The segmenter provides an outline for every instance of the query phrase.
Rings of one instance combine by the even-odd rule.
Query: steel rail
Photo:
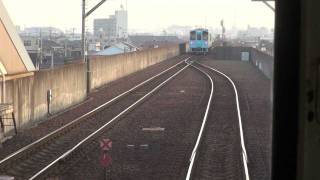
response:
[[[79,117],[67,124],[57,129],[43,137],[39,139],[20,149],[6,157],[0,161],[0,166],[2,166],[10,160],[17,157],[19,155],[39,145],[44,142],[46,142],[55,137],[62,132],[68,128],[73,126],[80,121],[89,116],[111,104],[115,102],[126,95],[134,91],[144,85],[148,83],[158,77],[164,74],[191,58],[191,55],[180,62],[167,69],[156,75],[144,81],[127,91],[117,96],[105,103],[99,106],[85,114]]]
[[[231,78],[225,74],[218,70],[204,64],[198,62],[196,63],[219,74],[225,78],[230,82],[233,87],[235,95],[236,102],[237,108],[237,114],[239,123],[240,135],[242,153],[242,157],[245,174],[245,178],[246,180],[250,180],[250,178],[248,166],[248,158],[245,143],[244,139],[242,121],[240,108],[239,99],[237,88],[235,84]]]
[[[91,134],[81,141],[76,145],[72,148],[56,159],[48,165],[42,169],[30,178],[29,179],[29,180],[33,180],[38,178],[39,177],[48,170],[59,162],[67,157],[75,151],[82,145],[99,133],[108,126],[115,121],[119,119],[132,110],[138,105],[144,101],[155,92],[159,90],[161,88],[171,80],[191,65],[188,64],[183,68],[167,79],[149,92],[141,98],[128,107],[116,116],[102,126],[97,130]]]
[[[210,96],[208,101],[207,106],[204,117],[202,121],[201,129],[200,130],[198,135],[197,140],[193,149],[190,159],[189,160],[190,162],[187,173],[185,180],[190,180],[192,175],[194,165],[199,147],[201,141],[203,136],[204,129],[205,129],[209,113],[210,107],[211,109],[213,95],[214,91],[214,87],[213,80],[208,73],[205,72],[199,68],[191,64],[190,65],[207,76],[208,79],[210,80],[211,86]]]

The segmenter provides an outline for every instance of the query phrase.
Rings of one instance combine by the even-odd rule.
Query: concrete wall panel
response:
[[[244,52],[250,52],[252,48],[248,47],[214,47],[210,53],[213,57],[214,59],[223,60],[241,60],[241,53]]]
[[[91,88],[94,89],[102,86],[113,81],[143,69],[149,66],[178,55],[180,53],[178,44],[177,46],[173,46],[165,48],[160,48],[137,52],[120,55],[108,56],[97,56],[91,57],[91,70],[92,68],[91,77]]]
[[[51,112],[54,113],[62,110],[78,103],[84,100],[86,96],[86,89],[85,64],[72,64],[64,67],[46,71],[35,72],[34,76],[31,76],[23,78],[6,81],[6,103],[13,103],[18,128],[36,122],[47,115],[47,90],[51,89],[53,93],[53,97],[51,105]]]
[[[252,49],[250,52],[251,60],[252,64],[256,66],[260,71],[270,79],[273,79],[274,63],[273,57],[269,55],[259,51],[255,49]]]
[[[270,79],[274,78],[273,77],[273,70],[274,62],[273,57],[256,49],[249,47],[214,47],[210,54],[213,58],[213,59],[222,60],[241,60],[241,53],[244,52],[248,52],[249,54],[249,59],[251,63],[255,66],[264,74]]]
[[[55,113],[67,107],[69,107],[83,100],[86,96],[86,79],[85,74],[86,72],[84,64],[73,64],[58,69],[45,71],[37,72],[34,77],[34,111],[35,111],[33,119],[37,119],[41,118],[47,114],[47,91],[51,88],[53,98],[51,104],[51,112]]]
[[[27,127],[46,117],[48,109],[47,106],[47,91],[51,88],[53,97],[51,104],[51,113],[56,113],[81,102],[86,98],[86,90],[87,86],[86,75],[86,65],[82,63],[77,64],[72,64],[51,70],[43,70],[34,73],[34,76],[30,76],[6,81],[6,103],[13,103],[18,128]],[[97,56],[92,58],[90,63],[92,72],[91,81],[91,85],[92,89],[97,88],[118,79],[157,63],[180,54],[179,45],[171,46],[172,47],[154,49],[114,56]],[[1,95],[2,84],[0,82],[0,93]],[[6,128],[6,133],[11,129]]]

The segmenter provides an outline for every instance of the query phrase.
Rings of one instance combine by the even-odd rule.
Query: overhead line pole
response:
[[[266,1],[261,1],[266,5],[274,12],[275,12],[275,8],[272,6]]]
[[[101,2],[100,2],[96,5],[90,10],[85,14],[85,17],[88,17],[90,15],[104,3],[107,1],[105,0],[101,0]]]
[[[104,3],[108,0],[102,0],[90,10],[87,13],[86,10],[86,0],[82,0],[82,30],[81,47],[81,54],[83,58],[83,60],[86,64],[87,70],[87,93],[91,92],[90,91],[91,78],[90,76],[91,74],[90,69],[90,63],[88,58],[87,57],[86,42],[85,29],[86,25],[86,21],[85,21],[88,16],[89,16],[96,10]]]
[[[86,27],[85,20],[85,11],[86,5],[84,4],[86,4],[85,0],[82,0],[82,30],[81,37],[82,35],[81,40],[81,54],[83,58],[83,61],[86,62],[85,49],[85,25]]]

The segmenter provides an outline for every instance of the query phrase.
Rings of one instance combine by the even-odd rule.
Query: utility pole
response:
[[[40,70],[40,64],[42,64],[42,31],[40,27],[39,34],[39,39],[37,39],[37,43],[38,47],[37,56],[36,69],[39,70]]]
[[[85,25],[86,27],[85,18],[86,20],[85,14],[86,4],[85,0],[82,0],[82,30],[81,45],[81,54],[83,58],[83,61],[86,62],[86,55],[85,52],[86,54],[85,40],[86,42],[85,37]]]
[[[51,42],[52,38],[52,27],[49,27],[49,39]]]
[[[50,69],[53,69],[54,67],[54,50],[55,52],[54,46],[51,51],[51,56]]]
[[[82,41],[81,39],[82,54],[83,60],[86,64],[87,70],[87,93],[91,92],[90,91],[91,78],[90,65],[90,59],[87,58],[86,41],[85,31],[86,23],[85,21],[88,16],[89,16],[104,3],[108,0],[102,0],[91,9],[87,12],[86,11],[86,0],[82,0]]]
[[[43,62],[43,42],[42,31],[40,28],[40,61],[39,68],[40,70],[40,66]]]
[[[67,43],[67,39],[65,39],[65,48],[64,46],[65,49],[65,53],[64,51],[65,55],[65,58],[69,57],[68,56],[68,52],[67,47],[68,49]]]

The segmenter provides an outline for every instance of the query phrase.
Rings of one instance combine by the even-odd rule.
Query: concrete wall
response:
[[[244,52],[249,52],[249,61],[264,74],[267,78],[271,80],[270,99],[271,105],[273,105],[273,86],[274,66],[274,59],[273,57],[258,50],[250,47],[216,47],[214,48],[213,48],[210,54],[211,55],[213,59],[222,60],[241,60],[241,53]]]
[[[189,52],[190,47],[189,46],[189,42],[185,42],[187,43],[183,43],[179,44],[180,51],[179,49],[180,53],[180,54],[184,54],[188,52]]]
[[[44,119],[47,115],[47,91],[51,88],[53,97],[51,104],[51,111],[53,114],[79,103],[83,101],[86,97],[87,80],[86,73],[86,65],[82,63],[71,64],[51,70],[44,70],[35,72],[33,76],[24,77],[6,81],[6,103],[13,103],[18,128],[27,127],[34,123],[38,122],[40,119]],[[90,62],[92,74],[91,75],[91,89],[97,88],[125,76],[172,57],[179,55],[180,53],[179,45],[175,45],[175,46],[153,49],[121,55],[109,56],[100,56],[92,57]],[[0,95],[1,93],[2,83],[0,83]],[[7,128],[6,132],[13,128]],[[8,121],[7,124],[12,122]]]
[[[55,70],[43,71],[36,73],[34,77],[34,89],[33,91],[36,97],[34,103],[35,104],[34,109],[35,113],[33,117],[34,119],[38,119],[46,115],[47,106],[47,90],[51,89],[53,98],[52,97],[51,110],[53,113],[57,112],[65,108],[73,105],[83,100],[86,96],[86,72],[84,64],[71,64]]]
[[[6,81],[6,103],[13,103],[18,127],[22,127],[37,121],[43,118],[47,115],[47,92],[50,88],[52,91],[53,97],[51,105],[51,112],[54,113],[76,104],[84,100],[86,96],[86,89],[85,64],[74,64],[51,70],[35,72],[34,76],[31,76],[17,79]],[[7,124],[12,122],[10,120]]]
[[[246,47],[216,47],[211,50],[210,55],[213,56],[214,59],[225,60],[241,60],[241,52],[250,52],[252,48]]]
[[[250,52],[250,60],[252,63],[254,65],[265,75],[270,79],[273,79],[274,65],[274,61],[273,57],[258,50],[252,48]]]
[[[125,76],[143,69],[151,65],[155,64],[172,57],[179,55],[179,45],[177,45],[164,48],[151,49],[149,50],[136,52],[132,53],[128,53],[123,55],[107,56],[99,56],[91,57],[90,63],[92,71],[91,74],[91,86],[90,84],[91,89],[94,89],[104,85],[115,80]]]
[[[249,52],[249,58],[250,62],[254,65],[264,74],[270,79],[274,78],[273,77],[273,68],[274,64],[273,57],[258,50],[250,47],[214,47],[210,53],[210,55],[213,59],[222,60],[241,60],[241,53],[244,52]]]

